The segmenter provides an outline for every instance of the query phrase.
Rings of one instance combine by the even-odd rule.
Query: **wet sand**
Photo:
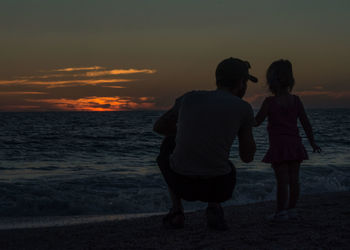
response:
[[[226,207],[225,212],[226,218],[230,227],[230,231],[222,232],[212,231],[206,227],[204,210],[186,214],[186,224],[184,229],[178,230],[164,230],[161,226],[162,215],[148,217],[104,222],[98,222],[76,225],[38,228],[0,230],[0,249],[349,249],[350,245],[350,192],[338,192],[303,196],[299,203],[300,216],[298,220],[281,223],[271,223],[265,219],[274,209],[275,202],[271,201],[254,204]]]

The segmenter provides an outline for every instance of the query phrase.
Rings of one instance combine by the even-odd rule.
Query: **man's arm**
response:
[[[243,111],[244,118],[242,122],[241,126],[238,132],[239,148],[239,154],[242,161],[246,163],[253,161],[256,150],[256,146],[255,141],[253,136],[252,127],[253,127],[255,123],[254,114],[252,107],[248,104],[246,105],[248,105],[247,109]]]
[[[177,128],[176,125],[178,117],[178,113],[172,108],[160,117],[155,123],[153,129],[153,131],[159,134],[166,136],[171,135],[175,135],[176,133]]]
[[[255,122],[256,121],[254,126],[257,127],[261,125],[265,119],[268,113],[269,104],[269,100],[267,97],[263,102],[263,103],[260,109],[255,118]]]
[[[177,128],[176,124],[177,124],[178,117],[180,106],[181,98],[177,99],[174,106],[159,118],[158,119],[155,123],[153,129],[153,131],[157,133],[165,136],[174,135],[176,134]]]
[[[239,153],[240,157],[243,162],[248,163],[254,160],[254,156],[256,151],[256,146],[252,131],[252,127],[251,126],[247,126],[241,128],[238,133],[239,147]]]

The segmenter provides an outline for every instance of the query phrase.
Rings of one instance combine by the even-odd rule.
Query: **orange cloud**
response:
[[[96,77],[103,76],[116,75],[137,74],[143,73],[144,74],[153,74],[157,72],[156,70],[150,69],[112,69],[114,70],[93,71],[85,72],[87,73],[69,75],[61,74],[50,74],[46,75],[30,76],[23,76],[19,78],[26,79],[43,79],[61,77]],[[68,68],[66,69],[54,70],[57,71],[64,71],[66,72],[79,71],[72,68]],[[100,69],[98,68],[91,67],[89,68],[85,68],[85,70],[92,69]],[[75,68],[78,69],[83,69],[81,68]]]
[[[321,90],[325,88],[322,86],[314,86],[313,89]]]
[[[0,85],[43,85],[47,87],[48,88],[53,88],[71,86],[81,86],[96,85],[106,83],[115,83],[126,82],[135,81],[132,79],[80,79],[78,80],[70,80],[50,81],[46,81],[24,80],[16,80],[4,81],[0,81]]]
[[[139,69],[141,70],[135,69],[112,69],[114,70],[102,71],[93,71],[82,74],[88,77],[93,77],[111,75],[115,75],[132,74],[142,73],[147,74],[152,74],[156,73],[156,70],[148,69]],[[79,76],[81,75],[76,75]]]
[[[138,99],[141,101],[153,101],[156,99],[153,97],[139,97]]]
[[[81,86],[86,86],[91,85],[95,86],[99,84],[107,83],[111,83],[130,82],[135,80],[129,79],[99,79],[97,80],[87,79],[85,80],[72,80],[60,81],[56,81],[44,82],[46,81],[38,82],[34,82],[32,83],[43,85],[47,85],[48,88],[65,87],[68,85]]]
[[[7,85],[18,84],[25,83],[28,81],[24,79],[17,79],[15,80],[0,80],[0,85]]]
[[[122,89],[127,87],[121,86],[101,86],[105,88],[109,88]]]
[[[29,76],[22,76],[18,77],[21,79],[46,79],[51,78],[66,77],[66,75],[64,74],[47,74],[49,75],[45,75]]]
[[[3,105],[5,106],[1,106],[1,110],[8,111],[34,111],[32,110],[40,111],[41,106],[29,105]]]
[[[65,72],[60,74],[47,74],[28,76],[21,76],[14,80],[0,80],[0,85],[40,85],[44,86],[48,88],[54,88],[70,86],[82,86],[95,85],[107,83],[115,83],[135,81],[135,79],[109,79],[111,78],[103,79],[90,79],[96,77],[106,76],[121,75],[142,73],[145,74],[154,74],[157,70],[149,69],[117,69],[97,71],[105,68],[98,66],[93,66],[91,67],[64,68],[55,70],[53,71]],[[88,71],[90,72],[75,74],[70,74],[74,71]],[[103,86],[101,87],[118,88],[126,88],[121,86]],[[77,76],[83,77],[87,77],[87,79],[76,79]],[[67,79],[62,80],[54,79],[59,77]],[[54,78],[47,81],[50,78]]]
[[[74,68],[74,67],[67,68],[57,69],[53,71],[65,72],[80,71],[84,71],[95,70],[104,69],[103,67],[97,66],[93,66],[91,67],[78,67]]]
[[[43,86],[47,88],[51,88],[79,86],[87,86],[91,85],[95,86],[101,84],[109,83],[113,83],[128,82],[135,81],[135,79],[110,79],[108,76],[124,75],[129,74],[137,74],[141,73],[146,74],[153,74],[157,71],[153,69],[133,69],[135,68],[126,69],[100,70],[105,68],[98,66],[92,66],[90,67],[71,67],[52,70],[54,71],[63,72],[59,74],[46,74],[27,76],[19,76],[18,79],[10,80],[0,80],[0,85],[8,86],[15,85],[39,85]],[[116,88],[126,88],[121,86],[103,86],[101,87]],[[84,73],[72,74],[75,71],[89,71]],[[94,79],[92,78],[105,76],[108,78],[100,79]],[[78,79],[75,77],[80,77],[84,79]]]
[[[99,97],[93,96],[91,97],[86,97],[78,99],[64,99],[66,98],[58,99],[53,99],[31,100],[26,100],[32,102],[36,102],[50,104],[53,109],[68,111],[119,111],[134,110],[155,109],[154,97],[143,97],[139,98],[125,97]]]
[[[0,92],[0,95],[35,95],[46,94],[48,93],[42,92],[34,92],[18,91],[6,91],[4,92]]]

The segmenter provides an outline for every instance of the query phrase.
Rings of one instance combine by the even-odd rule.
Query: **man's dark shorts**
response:
[[[159,155],[157,159],[157,162],[167,184],[176,195],[182,199],[189,201],[193,201],[197,200],[205,202],[223,202],[231,198],[236,182],[236,173],[235,168],[232,163],[232,170],[229,174],[208,178],[188,176],[179,174],[173,171],[170,166],[169,158],[175,147],[175,136],[169,136],[164,139],[161,146]]]

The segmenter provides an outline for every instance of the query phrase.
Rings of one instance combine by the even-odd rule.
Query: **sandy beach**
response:
[[[186,224],[183,230],[164,230],[161,226],[162,215],[141,218],[92,223],[69,226],[50,227],[23,229],[0,230],[0,249],[349,249],[350,241],[350,192],[338,192],[313,195],[306,195],[301,198],[299,205],[300,216],[298,220],[281,223],[270,223],[265,219],[274,209],[274,201],[238,206],[225,207],[225,214],[231,230],[224,232],[210,231],[206,226],[204,211],[186,213]]]

